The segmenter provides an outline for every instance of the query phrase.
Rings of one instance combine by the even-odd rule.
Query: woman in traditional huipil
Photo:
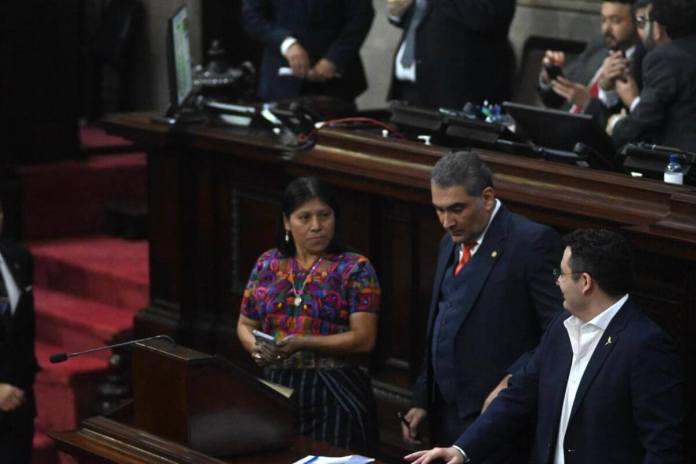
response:
[[[336,445],[368,453],[374,451],[377,439],[375,408],[369,376],[356,360],[373,349],[377,335],[380,288],[375,272],[366,257],[345,250],[335,241],[335,228],[338,212],[337,205],[325,187],[314,178],[297,178],[287,186],[282,201],[284,233],[279,246],[263,253],[258,259],[245,289],[237,331],[241,342],[257,364],[263,367],[265,377],[269,380],[295,389],[298,400],[300,432]],[[275,344],[256,341],[253,330],[261,331],[275,338]]]

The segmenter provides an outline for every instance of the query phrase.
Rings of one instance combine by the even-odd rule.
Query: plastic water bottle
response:
[[[664,182],[667,183],[682,185],[683,183],[683,171],[682,166],[680,163],[679,156],[676,154],[669,154],[669,160],[664,172]]]

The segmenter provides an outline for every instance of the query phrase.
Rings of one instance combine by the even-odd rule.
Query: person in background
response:
[[[550,273],[562,254],[561,239],[553,229],[510,212],[496,196],[491,171],[474,152],[457,152],[442,157],[432,170],[431,181],[432,204],[446,233],[440,243],[427,328],[427,348],[421,373],[413,388],[413,406],[404,417],[410,426],[402,425],[402,436],[407,443],[420,445],[419,432],[427,415],[430,425],[430,437],[433,444],[450,444],[475,421],[481,412],[524,364],[538,342],[545,327],[562,308],[562,299]],[[512,440],[487,459],[486,464],[524,462],[526,441],[522,437],[519,444]]]
[[[539,80],[539,94],[545,105],[554,108],[563,108],[576,113],[592,114],[603,128],[611,114],[621,111],[622,104],[615,88],[616,81],[631,75],[639,82],[641,78],[640,69],[641,61],[645,51],[640,43],[633,19],[632,0],[604,0],[601,4],[601,37],[591,42],[583,52],[570,63],[566,63],[566,57],[563,52],[547,50],[542,60],[543,65]],[[550,77],[547,69],[554,66],[560,67],[562,74],[557,77]]]
[[[301,433],[332,444],[364,453],[372,453],[376,450],[377,436],[376,411],[369,377],[358,361],[358,356],[370,353],[375,345],[377,335],[380,288],[374,269],[364,256],[348,251],[337,243],[334,235],[339,209],[327,188],[314,178],[297,178],[287,186],[282,201],[284,236],[278,247],[264,252],[259,258],[253,269],[243,296],[237,330],[240,341],[256,363],[264,368],[264,375],[267,380],[296,389]],[[254,329],[272,336],[277,343],[257,341],[253,333]]]
[[[426,464],[442,460],[449,464],[480,463],[488,455],[530,427],[535,430],[532,459],[531,464],[612,463],[675,464],[683,462],[683,447],[685,414],[683,366],[670,338],[642,312],[629,293],[632,283],[632,267],[631,250],[626,240],[614,232],[588,229],[575,231],[564,238],[566,245],[560,267],[553,272],[564,298],[564,307],[569,313],[560,314],[549,326],[534,354],[523,370],[512,378],[509,387],[503,391],[484,414],[447,448],[437,448],[408,455],[406,459],[417,464]]]
[[[34,342],[35,338],[35,317],[32,287],[33,277],[33,262],[30,253],[19,245],[0,239],[0,461],[4,464],[30,464],[36,412],[33,385],[38,366],[35,356]],[[2,203],[0,201],[0,238],[2,234],[4,218]]]
[[[479,105],[485,100],[495,104],[509,99],[515,70],[514,54],[508,39],[509,28],[515,11],[515,0],[387,0],[387,12],[390,22],[404,31],[394,57],[392,82],[388,98],[405,101],[412,105],[430,108],[447,108],[460,110],[468,102]]]
[[[260,73],[258,96],[265,101],[271,101],[308,95],[324,95],[351,102],[367,88],[367,82],[359,51],[371,27],[374,14],[371,0],[341,0],[328,3],[322,0],[299,0],[285,1],[243,0],[242,15],[244,26],[248,33],[264,45]]]
[[[635,80],[629,78],[624,82],[617,82],[617,91],[629,111],[613,116],[607,124],[607,132],[611,134],[617,146],[639,141],[662,145],[696,153],[696,2],[689,0],[653,0],[636,18],[644,45],[649,51],[643,64],[643,86],[641,90]]]

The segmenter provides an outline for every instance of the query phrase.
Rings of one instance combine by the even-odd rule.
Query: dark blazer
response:
[[[677,39],[653,49],[646,55],[643,66],[644,83],[640,96],[640,103],[630,115],[617,123],[613,132],[613,138],[617,146],[632,142],[643,141],[682,149],[688,151],[696,152],[696,34],[685,38]]]
[[[9,331],[4,323],[0,323],[0,383],[7,383],[22,389],[25,393],[26,403],[10,413],[0,412],[0,434],[6,433],[7,429],[15,429],[13,433],[15,437],[21,436],[16,429],[20,424],[27,427],[27,435],[33,430],[31,421],[36,415],[36,409],[33,388],[34,381],[38,366],[35,356],[34,344],[35,326],[34,301],[32,292],[33,272],[32,258],[28,251],[17,245],[0,242],[0,251],[17,285],[20,294]],[[5,450],[0,446],[0,456],[16,456],[18,444],[14,442],[12,452]],[[29,447],[31,444],[31,434],[28,438]],[[9,458],[11,462],[16,462]],[[31,450],[30,446],[27,452]]]
[[[610,323],[598,344],[582,377],[573,405],[564,442],[566,464],[623,463],[665,464],[682,462],[684,411],[682,364],[668,336],[642,313],[630,297]],[[531,419],[536,421],[532,464],[551,464],[555,451],[558,428],[572,355],[568,334],[562,322],[570,315],[565,313],[556,318],[549,327],[536,351],[522,372],[513,377],[509,388],[502,392],[489,408],[456,442],[475,463],[522,430]]]
[[[418,104],[425,107],[436,108],[441,107],[459,109],[467,102],[480,104],[484,99],[497,104],[509,99],[515,67],[514,54],[508,39],[509,27],[515,11],[515,0],[429,0],[424,16],[416,32],[415,54],[416,70],[416,87],[421,100]],[[399,23],[392,23],[404,29],[403,41],[413,14],[414,4],[406,11]],[[389,94],[389,99],[398,98],[398,85],[394,76],[394,68],[392,64],[392,84]],[[401,44],[395,51],[395,59]]]
[[[590,41],[584,51],[564,67],[563,72],[568,79],[588,86],[610,52],[601,36]],[[605,127],[611,115],[619,112],[624,107],[620,101],[611,108],[607,108],[598,97],[593,97],[584,112],[593,116],[601,127]],[[545,87],[539,86],[538,90],[540,98],[545,105],[552,108],[562,108],[569,111],[571,106],[564,98],[554,92],[551,87]],[[646,52],[642,44],[638,43],[631,59],[630,71],[640,87],[642,83],[642,60]]]
[[[450,358],[456,367],[457,410],[462,421],[473,421],[478,415],[486,396],[507,372],[512,372],[525,363],[519,357],[536,346],[544,328],[562,308],[562,298],[552,276],[552,270],[561,261],[562,247],[558,234],[552,229],[512,213],[502,204],[477,251],[466,266],[472,271],[466,294],[461,302],[457,321],[458,329],[453,352],[438,355]],[[414,387],[414,405],[427,409],[432,406],[433,371],[431,359],[431,344],[434,322],[437,315],[439,294],[444,272],[454,259],[455,246],[447,234],[441,241],[430,307],[427,337],[429,342],[423,369]]]
[[[316,93],[351,101],[367,88],[367,81],[359,52],[360,48],[370,29],[374,14],[371,0],[244,0],[242,7],[244,26],[248,33],[264,44],[258,95],[262,99],[268,101],[300,96],[308,92],[308,83],[292,76],[278,76],[278,68],[288,66],[287,60],[281,55],[280,46],[286,38],[292,36],[306,49],[312,66],[321,58],[327,58],[335,64],[341,76],[326,83],[309,86]]]

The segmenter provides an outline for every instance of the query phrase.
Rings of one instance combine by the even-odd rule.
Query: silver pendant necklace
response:
[[[295,287],[295,277],[299,270],[299,264],[296,259],[293,258],[293,262],[294,266],[291,283],[291,290],[294,296],[293,302],[294,306],[299,308],[302,303],[302,298],[304,291],[304,289],[308,281],[320,264],[323,258],[319,257],[311,267],[308,272],[299,290]]]

